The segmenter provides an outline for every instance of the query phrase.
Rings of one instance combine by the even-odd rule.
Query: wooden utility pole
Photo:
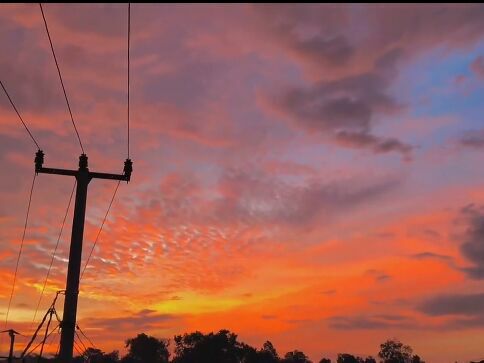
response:
[[[13,353],[15,338],[15,334],[21,334],[12,329],[8,329],[10,330],[5,330],[0,332],[0,333],[4,333],[8,332],[10,337],[10,346],[8,359],[7,363],[12,363],[13,361]]]
[[[73,220],[71,239],[66,285],[63,317],[61,325],[61,336],[59,358],[61,363],[71,363],[72,359],[76,321],[80,274],[85,216],[88,186],[92,179],[105,179],[123,181],[129,182],[132,171],[132,162],[129,158],[125,160],[123,174],[112,174],[106,173],[90,172],[88,168],[88,157],[83,153],[79,158],[79,170],[74,170],[47,168],[43,168],[44,154],[42,150],[37,151],[35,161],[35,172],[38,173],[75,176],[77,183],[75,206]]]

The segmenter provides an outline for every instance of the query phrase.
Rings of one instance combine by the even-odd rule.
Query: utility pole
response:
[[[8,363],[12,363],[13,361],[13,351],[15,339],[15,334],[21,334],[12,329],[8,329],[10,330],[5,330],[0,332],[0,333],[4,333],[8,332],[10,337],[10,346],[8,359]]]
[[[63,317],[61,325],[61,338],[60,345],[59,362],[64,363],[71,363],[73,355],[74,336],[75,332],[78,299],[82,249],[84,227],[88,185],[92,179],[105,179],[123,181],[129,182],[132,171],[132,161],[128,158],[124,163],[124,167],[123,174],[115,174],[92,172],[88,170],[88,157],[83,153],[79,158],[79,170],[74,170],[47,168],[43,168],[44,154],[42,150],[38,150],[35,159],[35,172],[38,173],[72,176],[76,178],[77,184],[75,206],[73,220],[71,239],[66,285]]]

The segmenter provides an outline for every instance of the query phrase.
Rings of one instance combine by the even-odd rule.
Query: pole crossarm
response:
[[[123,174],[117,174],[103,173],[95,172],[91,172],[88,174],[92,177],[90,178],[102,179],[117,180],[124,181],[128,181],[127,176]]]
[[[38,150],[36,154],[35,161],[35,172],[38,173],[63,175],[79,177],[80,172],[84,172],[84,177],[87,177],[89,181],[92,179],[103,179],[124,181],[129,182],[133,168],[132,170],[132,161],[127,158],[124,164],[123,174],[118,174],[95,172],[90,172],[88,168],[88,159],[86,155],[82,154],[79,159],[79,170],[74,170],[55,168],[49,168],[43,167],[44,159],[44,154],[42,150]],[[87,175],[85,174],[87,171]]]
[[[79,171],[73,170],[62,169],[54,168],[45,168],[43,167],[35,171],[38,173],[51,174],[65,175],[72,176],[76,176],[78,172]]]

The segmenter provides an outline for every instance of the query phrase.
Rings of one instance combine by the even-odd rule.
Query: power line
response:
[[[8,318],[11,306],[11,304],[15,288],[18,270],[20,258],[22,253],[23,246],[25,238],[26,231],[29,215],[30,210],[33,191],[36,177],[36,173],[34,173],[32,184],[31,186],[29,198],[27,210],[24,226],[21,242],[20,249],[18,255],[14,274],[14,278],[13,282],[7,310],[6,314],[5,323],[5,329],[7,326],[8,322]]]
[[[35,340],[47,317],[49,314],[49,321],[51,320],[53,315],[55,315],[56,319],[60,325],[62,323],[61,322],[56,311],[55,306],[58,296],[63,291],[58,291],[50,307],[45,314],[42,320],[35,331],[27,345],[21,354],[21,358],[23,358],[28,351]]]
[[[83,332],[81,328],[78,325],[76,326],[78,330],[79,330],[83,337],[84,336],[86,338],[91,345],[92,347],[96,349],[96,347],[90,338]]]
[[[70,196],[64,217],[62,222],[61,227],[55,247],[53,252],[52,255],[50,264],[44,281],[43,286],[37,306],[35,312],[32,323],[33,322],[35,322],[36,316],[41,303],[41,302],[46,286],[54,260],[59,244],[63,231],[72,200],[76,185],[75,181],[70,195]]]
[[[47,22],[43,11],[42,4],[43,3],[39,3],[40,8],[45,26],[46,31],[49,41],[52,52],[57,69],[63,91],[73,126],[76,134],[83,154],[85,153],[84,150],[74,119],[68,99],[65,87],[63,81],[59,65],[56,56],[51,38],[48,28]]]
[[[84,353],[80,350],[83,348],[80,349],[76,341],[75,340],[73,341],[74,345],[73,346],[76,351],[79,355],[80,356],[84,355],[82,354]]]
[[[106,220],[110,210],[115,197],[120,184],[120,181],[118,181],[109,205],[101,225],[89,254],[81,275],[80,280],[82,280],[82,278],[87,267],[93,252],[98,240]]]
[[[46,339],[49,338],[60,326],[60,324],[58,324],[55,328],[54,327],[50,333],[49,332],[45,339],[41,341],[33,348],[26,354],[27,356],[34,352],[38,347],[44,344]]]
[[[127,40],[128,44],[127,49],[128,49],[127,64],[127,115],[128,124],[127,133],[127,136],[128,160],[130,156],[130,3],[128,3],[128,33]]]
[[[6,89],[2,81],[0,79],[0,84],[3,89],[13,108],[17,114],[20,120],[28,133],[32,140],[35,144],[40,151],[40,147],[39,145],[33,136],[31,132],[24,121],[16,107]]]
[[[78,340],[80,344],[84,350],[85,353],[87,351],[87,347],[86,346],[77,332],[76,330],[75,333],[75,334],[78,339]]]

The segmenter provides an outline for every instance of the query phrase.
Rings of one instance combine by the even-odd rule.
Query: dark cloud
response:
[[[345,77],[332,81],[320,81],[306,87],[296,87],[288,90],[276,99],[275,103],[278,108],[292,119],[295,124],[309,131],[324,134],[343,146],[355,148],[365,148],[377,153],[398,152],[409,160],[413,147],[397,139],[377,136],[371,132],[377,115],[392,115],[401,110],[402,106],[388,93],[388,88],[395,74],[395,64],[401,56],[401,50],[394,49],[376,60],[374,70],[370,72]]]
[[[372,72],[344,78],[339,80],[326,82],[322,81],[305,88],[294,88],[286,91],[278,102],[281,109],[295,117],[297,123],[311,131],[319,131],[323,132],[334,131],[359,132],[369,132],[373,114],[379,111],[395,111],[400,107],[393,98],[385,94],[385,90],[388,85],[388,80],[377,72]]]
[[[480,55],[482,56],[477,57],[471,64],[471,69],[476,75],[478,77],[482,79],[484,78],[484,56]]]
[[[467,227],[463,239],[463,243],[460,247],[461,252],[474,266],[462,268],[463,271],[468,274],[468,276],[474,279],[484,279],[484,207],[477,207],[473,205],[470,205],[463,208],[462,212],[467,223]]]
[[[277,318],[277,316],[275,315],[261,315],[261,318],[265,320],[273,320]]]
[[[406,160],[410,160],[413,147],[395,137],[376,136],[372,128],[377,116],[390,116],[401,109],[393,97],[390,88],[398,75],[397,60],[406,60],[441,44],[451,44],[455,47],[466,46],[480,38],[484,30],[482,19],[484,7],[476,4],[468,7],[448,5],[414,7],[406,5],[388,7],[375,5],[371,6],[348,5],[339,7],[298,6],[294,5],[279,9],[270,6],[260,9],[267,24],[266,28],[278,33],[278,42],[291,55],[296,55],[304,69],[309,63],[312,77],[317,74],[315,82],[289,89],[277,98],[275,105],[299,126],[310,132],[320,132],[345,147],[367,149],[375,153],[397,152]],[[482,74],[482,59],[478,58],[471,66],[475,73]],[[367,69],[355,76],[354,68]],[[362,18],[371,19],[363,25],[357,21]],[[365,37],[354,37],[364,31]],[[315,19],[319,17],[319,24]]]
[[[353,54],[354,50],[346,37],[340,35],[335,37],[325,37],[320,35],[316,35],[308,39],[293,39],[292,46],[297,52],[312,59],[317,62],[321,62],[340,66],[346,63]]]
[[[323,7],[318,5],[306,6],[295,4],[287,4],[283,6],[279,5],[259,5],[252,8],[261,22],[260,26],[266,36],[272,36],[272,41],[288,50],[298,58],[319,65],[326,65],[332,67],[342,67],[351,59],[355,52],[354,47],[351,43],[349,37],[344,33],[345,28],[343,24],[347,24],[350,20],[346,8],[328,5]],[[313,32],[308,34],[301,29],[305,26],[313,28]]]
[[[370,269],[366,271],[365,274],[372,276],[375,280],[377,282],[382,283],[387,281],[391,279],[392,277],[384,272],[385,271],[382,271],[374,269]]]
[[[87,318],[82,321],[83,325],[88,326],[91,328],[101,328],[107,331],[119,332],[122,331],[139,331],[140,327],[145,330],[149,330],[160,329],[160,327],[165,327],[170,323],[172,323],[178,318],[169,314],[160,314],[153,310],[145,309],[129,316],[114,318]]]
[[[411,160],[412,145],[406,144],[395,138],[390,138],[380,137],[364,132],[349,132],[341,131],[336,133],[336,139],[339,144],[354,148],[366,148],[376,153],[398,152],[407,160]]]
[[[474,294],[459,294],[439,295],[431,298],[421,304],[418,308],[419,311],[431,316],[454,315],[461,315],[469,317],[479,316],[484,317],[484,293],[478,293]]]
[[[415,321],[405,316],[387,315],[381,314],[383,315],[361,316],[334,316],[327,319],[330,328],[341,330],[364,330],[387,329],[408,329],[417,328]]]
[[[239,169],[227,172],[220,182],[220,188],[225,196],[215,204],[216,211],[215,215],[235,218],[255,223],[260,222],[283,225],[298,225],[303,226],[319,217],[325,216],[327,220],[334,217],[343,212],[356,207],[366,201],[374,199],[384,195],[400,185],[400,179],[384,178],[379,180],[367,181],[362,180],[358,183],[340,181],[332,183],[326,183],[319,180],[308,181],[304,186],[293,186],[266,175],[254,173],[249,173]]]
[[[438,254],[430,252],[424,252],[420,253],[414,254],[410,256],[412,259],[420,260],[429,259],[434,259],[439,260],[444,262],[453,263],[453,258],[450,256]]]
[[[482,316],[478,316],[466,318],[461,318],[453,319],[449,321],[445,324],[445,327],[453,329],[462,329],[483,328],[484,326],[484,315],[480,315]]]
[[[484,148],[484,130],[473,130],[475,131],[470,131],[465,133],[460,139],[459,142],[462,146],[475,149],[480,149]]]

